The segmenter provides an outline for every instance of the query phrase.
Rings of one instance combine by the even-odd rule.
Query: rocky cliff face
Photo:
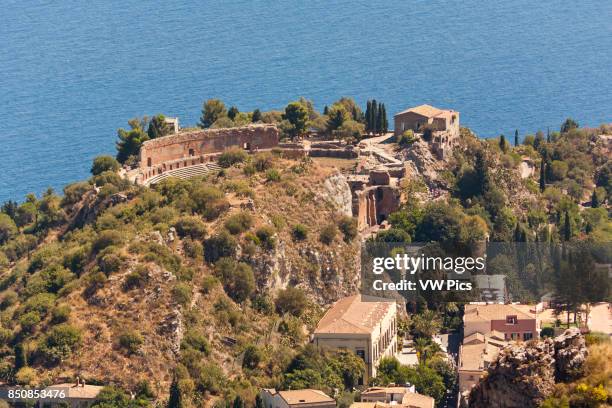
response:
[[[541,402],[553,393],[556,381],[563,381],[573,379],[580,375],[587,355],[585,340],[577,329],[571,329],[554,339],[548,339],[510,346],[503,350],[496,361],[489,368],[486,376],[472,391],[469,397],[469,408],[509,408],[522,407],[526,408],[539,406]]]

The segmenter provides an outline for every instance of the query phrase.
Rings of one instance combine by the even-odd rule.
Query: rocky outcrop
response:
[[[526,408],[539,406],[541,402],[553,393],[556,381],[573,379],[581,374],[587,351],[584,339],[577,329],[571,329],[554,339],[548,339],[509,346],[502,351],[495,362],[490,366],[486,375],[472,390],[469,397],[469,408],[507,408],[522,407]]]
[[[323,184],[324,191],[322,195],[323,198],[331,200],[339,212],[341,212],[343,215],[352,216],[352,199],[351,190],[346,177],[340,173],[335,173],[328,177]]]

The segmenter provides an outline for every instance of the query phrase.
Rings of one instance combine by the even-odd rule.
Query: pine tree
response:
[[[228,111],[227,116],[232,120],[234,120],[237,115],[238,115],[239,111],[237,107],[236,106],[232,106]]]
[[[519,133],[517,128],[515,131],[514,139],[514,143],[515,147],[519,145]]]
[[[541,162],[540,176],[539,183],[540,187],[540,191],[542,192],[545,190],[546,186],[546,180],[545,173],[546,169],[545,162],[543,159]]]
[[[568,211],[566,210],[565,212],[565,216],[563,232],[563,237],[565,241],[570,241],[570,240],[572,236],[572,230],[570,217]]]
[[[167,408],[183,408],[185,404],[184,405],[183,397],[180,390],[179,384],[178,377],[175,375],[171,384],[169,398]]]

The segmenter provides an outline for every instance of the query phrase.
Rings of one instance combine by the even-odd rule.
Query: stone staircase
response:
[[[205,163],[201,164],[197,164],[167,171],[161,174],[155,176],[149,179],[145,183],[145,185],[149,186],[160,182],[168,178],[173,177],[181,179],[187,179],[199,176],[203,176],[212,173],[216,173],[223,168],[216,163]]]

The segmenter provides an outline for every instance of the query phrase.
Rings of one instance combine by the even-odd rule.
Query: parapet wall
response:
[[[250,151],[255,151],[261,149],[269,149],[277,146],[279,141],[279,130],[275,125],[265,124],[257,124],[243,127],[220,129],[211,129],[188,131],[173,135],[147,141],[143,143],[140,153],[140,168],[144,171],[152,167],[160,166],[167,162],[194,157],[221,153],[229,147],[238,147]]]

